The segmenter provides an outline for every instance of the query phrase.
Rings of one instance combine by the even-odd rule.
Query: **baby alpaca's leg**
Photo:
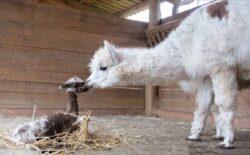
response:
[[[222,129],[222,119],[219,114],[219,107],[216,105],[214,105],[213,114],[214,119],[216,126],[216,135],[213,136],[214,139],[219,140],[223,140]]]
[[[198,86],[196,98],[197,107],[195,112],[194,115],[194,119],[192,125],[191,132],[188,138],[188,140],[199,140],[200,138],[200,136],[205,126],[208,115],[209,115],[210,109],[212,102],[212,85],[210,79],[205,79],[205,80],[201,82]]]
[[[215,104],[219,107],[218,112],[219,110],[219,120],[222,125],[221,127],[222,131],[222,136],[224,137],[224,141],[218,144],[218,146],[225,148],[229,148],[233,147],[234,131],[233,123],[235,107],[236,106],[237,92],[238,91],[237,86],[237,82],[235,74],[235,72],[230,70],[229,70],[222,72],[218,72],[212,76],[213,89],[215,94]]]

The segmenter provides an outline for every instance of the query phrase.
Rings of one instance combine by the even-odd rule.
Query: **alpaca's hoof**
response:
[[[187,137],[186,140],[193,141],[201,141],[201,140],[200,136],[192,135],[191,135]]]
[[[233,144],[229,142],[220,142],[220,144],[219,142],[217,146],[224,149],[232,149],[233,148]]]
[[[224,140],[224,137],[215,135],[214,136],[213,134],[212,139],[217,140]]]

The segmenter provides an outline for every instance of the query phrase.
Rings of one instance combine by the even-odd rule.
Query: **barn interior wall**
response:
[[[196,105],[195,97],[194,95],[190,95],[186,93],[182,90],[180,88],[177,84],[173,84],[173,85],[159,87],[158,91],[159,95],[159,109],[163,111],[164,114],[162,116],[170,118],[170,117],[185,120],[189,120],[189,121],[193,119],[193,112],[195,111]],[[249,114],[250,108],[250,90],[246,90],[239,91],[238,99],[236,115],[235,120],[235,126],[239,128],[250,128],[250,112]],[[212,116],[212,111],[215,109],[212,106],[211,110],[211,114],[209,120],[210,123],[214,123]]]
[[[145,46],[146,41],[144,36],[144,31],[147,27],[147,24],[113,17],[74,10],[68,8],[58,7],[46,4],[41,4],[31,1],[9,0],[0,1],[0,74],[0,105],[2,114],[15,115],[24,115],[29,116],[33,113],[33,109],[36,105],[36,115],[48,114],[65,109],[67,101],[67,95],[57,89],[59,85],[70,77],[75,76],[85,79],[89,75],[87,66],[93,53],[103,44],[103,39],[108,40],[120,46]],[[92,109],[94,114],[141,114],[144,110],[144,93],[143,88],[139,87],[133,88],[118,88],[105,90],[91,91],[79,95],[79,104],[81,112],[87,109]]]

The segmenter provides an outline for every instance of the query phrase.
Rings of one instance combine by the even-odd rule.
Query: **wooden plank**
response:
[[[110,108],[104,109],[89,109],[81,108],[79,109],[81,114],[85,114],[88,110],[91,110],[91,116],[102,115],[142,115],[144,111],[140,109],[123,109],[125,108],[119,109],[108,109]],[[2,111],[0,111],[2,113],[3,117],[14,117],[18,116],[18,117],[22,116],[26,116],[31,117],[32,115],[32,107],[28,108],[10,108],[2,109]],[[46,114],[47,115],[55,114],[56,112],[60,112],[66,109],[62,108],[37,108],[35,115],[36,116],[42,116]]]
[[[164,32],[163,31],[162,29],[160,32],[160,33],[162,37],[162,38],[166,38],[166,36]]]
[[[250,119],[250,90],[244,90],[240,92],[238,96],[237,105],[237,113],[236,111],[237,116],[246,118]]]
[[[159,44],[162,40],[160,36],[159,33],[156,33],[156,37],[157,37]]]
[[[83,78],[81,79],[86,79],[88,75],[88,71],[86,70],[84,70],[80,73],[72,75],[73,74],[65,73],[60,73],[44,71],[32,71],[24,69],[6,68],[0,68],[0,74],[1,72],[0,80],[26,81],[34,82],[38,82],[55,83],[61,83],[65,81],[65,79],[67,79],[73,76],[77,76]]]
[[[124,11],[121,12],[117,15],[124,18],[136,13],[146,9],[149,5],[148,1],[148,0],[135,5],[134,6],[129,8]]]
[[[99,90],[101,89],[97,90],[92,90],[86,93],[86,95],[92,96],[95,97],[105,97],[122,98],[135,99],[139,99],[143,100],[144,98],[144,92],[142,88],[141,89],[137,89],[121,88],[109,88],[111,89]]]
[[[84,53],[84,52],[64,51],[50,49],[44,48],[24,46],[19,46],[4,44],[0,43],[0,49],[1,53],[0,58],[3,59],[9,59],[13,58],[14,59],[18,58],[20,59],[24,58],[29,59],[39,59],[51,61],[62,61],[66,63],[72,63],[70,62],[79,63],[86,65],[89,63],[92,56],[92,54]]]
[[[184,92],[185,91],[180,90],[164,89],[159,89],[159,99],[162,100],[180,101],[185,101],[190,100],[194,98],[194,96]]]
[[[72,8],[75,9],[85,12],[101,13],[108,14],[108,13],[102,10],[98,9],[94,7],[88,7],[90,6],[86,4],[82,4],[82,3],[78,1],[74,1],[70,0],[71,1],[67,1],[67,5]]]
[[[87,66],[94,51],[103,44],[103,38],[120,45],[145,45],[143,34],[145,24],[118,19],[107,16],[101,16],[94,14],[83,13],[65,8],[52,7],[48,5],[40,5],[36,3],[13,0],[5,1],[0,3],[0,36],[1,34],[0,45],[1,58],[0,67],[0,83],[2,87],[0,89],[0,104],[3,109],[20,108],[27,112],[35,104],[38,105],[38,109],[61,109],[65,107],[67,102],[67,95],[57,90],[58,85],[74,75],[84,79],[89,75]],[[92,109],[108,113],[122,113],[126,114],[136,112],[134,113],[142,112],[144,108],[144,94],[142,88],[114,88],[116,89],[98,90],[90,91],[79,96],[79,101],[81,109]]]
[[[92,4],[92,6],[105,11],[112,14],[113,15],[117,14],[116,13],[116,11],[112,9],[109,8],[111,7],[107,7],[100,4],[95,3],[93,6]]]
[[[132,2],[133,1],[124,0],[120,0],[121,2],[129,6],[130,7],[134,6],[136,3]]]
[[[0,92],[9,93],[13,92],[14,93],[38,94],[57,95],[66,95],[65,92],[66,91],[58,90],[60,83],[52,83],[32,82],[17,81],[5,80],[0,80]],[[109,97],[120,98],[143,99],[144,97],[144,93],[142,88],[132,88],[134,89],[128,88],[111,88],[107,89],[103,89],[91,90],[83,94],[92,97]]]
[[[237,128],[246,129],[250,129],[249,117],[237,117],[237,115],[234,119],[234,126]]]
[[[55,5],[59,7],[70,7],[66,4],[68,3],[64,0],[37,0],[37,2],[42,3],[40,2],[45,3]]]
[[[22,46],[28,46],[44,48],[61,50],[62,51],[70,51],[83,52],[92,54],[98,48],[103,44],[103,39],[106,39],[114,42],[114,43],[122,45],[127,44],[135,44],[139,45],[143,43],[141,41],[127,38],[123,38],[111,36],[105,36],[96,34],[73,31],[63,30],[65,29],[51,28],[39,26],[31,27],[34,29],[28,29],[24,27],[19,28],[21,30],[16,33],[7,28],[0,29],[0,34],[1,36],[0,43],[7,44],[17,45]],[[18,28],[18,25],[12,24],[17,30]],[[29,32],[28,34],[21,31],[22,29]],[[2,20],[0,23],[4,23]],[[10,25],[9,23],[6,25]],[[84,51],[81,50],[84,49]]]
[[[163,90],[165,91],[159,90],[159,100],[160,98],[159,105],[160,109],[161,109],[178,112],[194,112],[196,106],[195,102],[195,98],[193,96],[189,96],[180,90]],[[250,99],[249,95],[250,93],[248,90],[244,90],[239,93],[238,98],[236,115],[239,117],[250,118],[250,112],[249,114],[250,108]]]
[[[129,37],[134,36],[136,39],[136,36],[140,38],[143,34],[144,29],[146,28],[147,24],[138,22],[129,21],[124,19],[120,19],[108,16],[102,16],[98,14],[88,13],[84,13],[77,11],[59,8],[47,5],[36,5],[32,3],[17,2],[13,2],[13,0],[10,0],[10,2],[5,2],[0,4],[0,16],[14,20],[19,20],[28,22],[39,23],[39,25],[44,24],[54,25],[68,28],[69,29],[75,29],[79,31],[88,32],[98,33],[102,34],[118,36],[125,36]],[[98,28],[94,27],[99,25],[103,26]],[[132,28],[129,32],[126,28]],[[14,15],[9,16],[10,12]],[[28,8],[33,6],[33,9]],[[26,5],[30,7],[23,7]]]
[[[120,9],[111,5],[105,3],[105,1],[99,1],[101,0],[97,1],[96,2],[94,5],[95,7],[96,5],[103,6],[105,8],[106,8],[111,11],[114,11],[115,13],[120,11]]]
[[[68,73],[74,75],[74,74],[78,74],[85,70],[85,73],[87,73],[88,67],[85,65],[81,63],[67,62],[52,60],[41,59],[37,58],[38,59],[32,59],[25,57],[21,57],[3,58],[1,55],[0,57],[1,59],[0,64],[0,68],[8,68],[23,69],[31,71],[44,71],[60,73]]]
[[[183,113],[170,111],[158,109],[153,109],[153,113],[158,116],[162,118],[169,119],[173,119],[184,120],[189,121],[193,119],[193,114],[189,113]]]
[[[126,7],[125,7],[116,3],[112,2],[109,0],[105,0],[101,1],[101,2],[114,7],[118,8],[120,10],[124,10],[128,8]]]
[[[107,0],[110,1],[112,3],[122,6],[125,8],[129,8],[129,6],[128,5],[121,2],[122,1],[112,0]]]
[[[15,108],[19,107],[26,108],[33,107],[31,106],[36,105],[39,107],[48,108],[57,108],[55,107],[65,108],[68,100],[67,95],[53,95],[41,94],[19,93],[6,93],[2,92],[4,93],[0,93],[1,100],[0,101],[1,108]],[[123,108],[140,109],[144,109],[143,99],[120,98],[108,97],[91,97],[87,95],[81,93],[78,97],[79,108],[84,108]]]
[[[163,85],[159,86],[159,89],[179,89],[180,90],[181,89],[179,85],[175,82],[171,83],[170,83],[166,85]]]
[[[190,113],[193,113],[195,110],[196,105],[194,100],[182,101],[178,101],[164,100],[160,100],[159,103],[159,108],[163,110],[174,111],[172,112],[188,113],[186,112]]]
[[[132,1],[135,3],[142,3],[144,1],[140,0],[129,0]]]
[[[8,15],[11,13],[8,9],[6,13],[3,13],[4,10],[2,8],[0,11],[0,18],[5,19],[13,20],[17,21],[26,22],[32,23],[36,25],[44,25],[52,27],[65,28],[63,29],[71,30],[73,29],[82,32],[90,32],[95,33],[121,37],[130,37],[134,35],[132,35],[126,34],[130,32],[125,29],[113,26],[105,25],[105,27],[103,23],[100,24],[96,23],[91,23],[88,21],[86,21],[89,17],[81,19],[83,21],[88,23],[89,24],[80,25],[76,23],[77,24],[73,25],[75,23],[71,22],[69,24],[69,21],[61,21],[60,18],[52,18],[52,17],[44,19],[46,15],[39,17],[39,21],[32,21],[32,17],[30,20],[29,18],[25,20],[25,16],[24,19],[23,19],[19,17],[22,13],[17,12],[17,15],[8,17]],[[117,32],[121,32],[124,31],[124,33],[119,33]]]
[[[182,113],[188,112],[191,113],[195,111],[196,104],[195,103],[195,99],[194,97],[188,98],[185,97],[185,95],[183,96],[182,92],[176,92],[175,90],[167,90],[169,91],[165,91],[165,96],[160,96],[159,107],[160,109],[165,110]],[[246,118],[250,118],[250,112],[249,114],[250,108],[250,98],[249,96],[250,92],[248,91],[242,91],[244,92],[240,92],[238,98],[236,116],[239,117]],[[160,90],[160,94],[162,93]],[[179,94],[180,93],[180,95],[176,95]]]

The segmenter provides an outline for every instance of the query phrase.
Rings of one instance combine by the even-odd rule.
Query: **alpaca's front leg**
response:
[[[197,95],[196,96],[197,108],[194,114],[194,119],[192,125],[191,132],[188,138],[188,140],[199,140],[200,138],[200,136],[205,126],[207,118],[209,114],[212,101],[212,84],[210,80],[211,79],[207,79],[205,80],[199,84],[198,89]]]
[[[218,144],[218,146],[225,148],[229,148],[233,147],[234,132],[233,125],[234,113],[236,104],[237,94],[237,83],[236,79],[235,72],[230,70],[230,71],[221,72],[217,73],[214,75],[212,77],[213,88],[215,96],[215,103],[218,107],[219,115],[219,121],[221,121],[222,136],[224,137],[224,141]]]

